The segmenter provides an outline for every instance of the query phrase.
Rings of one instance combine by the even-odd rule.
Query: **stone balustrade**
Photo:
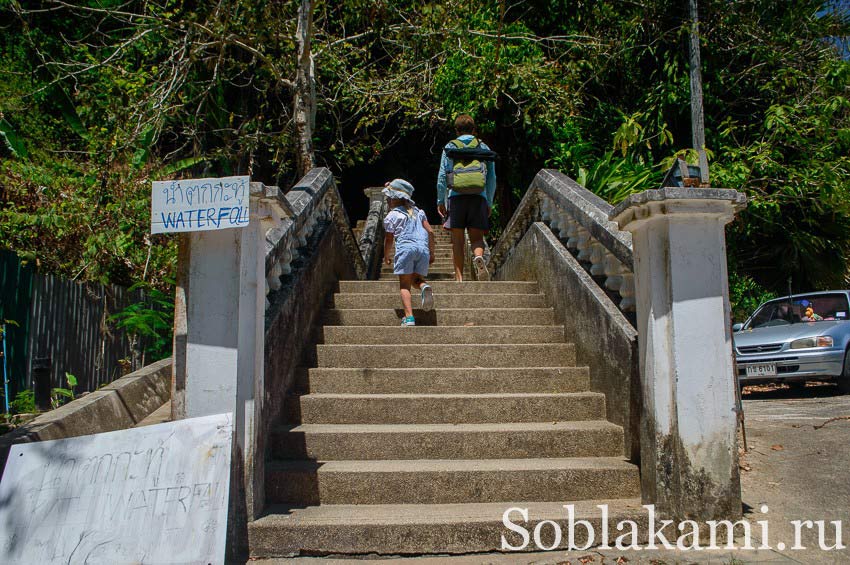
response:
[[[252,182],[252,196],[259,198],[261,228],[265,236],[265,279],[266,311],[270,307],[269,294],[279,291],[283,285],[282,278],[291,275],[293,262],[303,255],[308,240],[321,224],[330,222],[337,228],[350,255],[358,278],[366,278],[368,267],[363,256],[371,253],[377,242],[371,241],[364,245],[356,240],[351,230],[348,218],[331,172],[326,167],[310,170],[285,196],[276,188]]]
[[[544,169],[536,175],[512,219],[491,252],[489,268],[493,273],[501,265],[533,222],[543,221],[592,276],[600,280],[604,277],[603,285],[608,290],[619,295],[618,305],[622,312],[635,313],[635,295],[631,233],[619,230],[615,222],[608,219],[612,206],[565,175],[557,171]]]
[[[369,200],[369,211],[359,241],[359,247],[367,272],[367,278],[377,277],[381,265],[384,237],[383,220],[388,211],[386,199],[382,193],[383,187],[370,187],[365,189],[364,193]]]

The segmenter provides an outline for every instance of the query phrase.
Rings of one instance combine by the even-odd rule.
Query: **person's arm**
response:
[[[434,263],[435,259],[435,235],[433,230],[430,224],[427,219],[423,213],[423,219],[422,224],[425,229],[428,233],[429,239],[429,264]]]
[[[485,186],[485,194],[489,207],[492,208],[494,201],[496,186],[496,180],[495,165],[494,161],[487,161],[486,164],[487,174]],[[482,148],[489,150],[489,147],[482,143]]]
[[[447,180],[448,158],[444,148],[442,155],[438,173],[437,184],[437,199],[438,211],[442,216],[446,215]]]
[[[388,265],[392,264],[392,259],[391,259],[394,255],[394,236],[392,233],[386,232],[385,236],[384,247],[384,263]]]

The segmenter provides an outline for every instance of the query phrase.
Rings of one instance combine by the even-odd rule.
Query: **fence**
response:
[[[132,303],[145,300],[142,291],[130,292],[123,287],[71,281],[52,275],[38,273],[32,266],[26,265],[12,252],[0,250],[0,320],[12,320],[6,326],[6,362],[10,401],[21,390],[36,387],[36,397],[43,402],[52,387],[66,387],[65,372],[73,374],[78,380],[77,392],[92,391],[132,370],[130,361],[132,354],[128,336],[109,321],[109,317]]]

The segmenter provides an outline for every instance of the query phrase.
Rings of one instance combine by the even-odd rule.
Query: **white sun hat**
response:
[[[390,198],[413,201],[412,195],[414,191],[414,187],[408,181],[396,178],[388,183],[381,193]]]

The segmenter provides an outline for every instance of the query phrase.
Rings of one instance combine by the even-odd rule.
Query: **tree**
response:
[[[311,0],[302,0],[298,12],[298,24],[296,33],[297,53],[296,77],[294,87],[294,118],[297,148],[296,153],[298,171],[302,176],[315,166],[315,161],[312,136],[315,128],[316,110],[316,94],[314,61],[311,52],[311,45],[313,29],[313,4]]]

